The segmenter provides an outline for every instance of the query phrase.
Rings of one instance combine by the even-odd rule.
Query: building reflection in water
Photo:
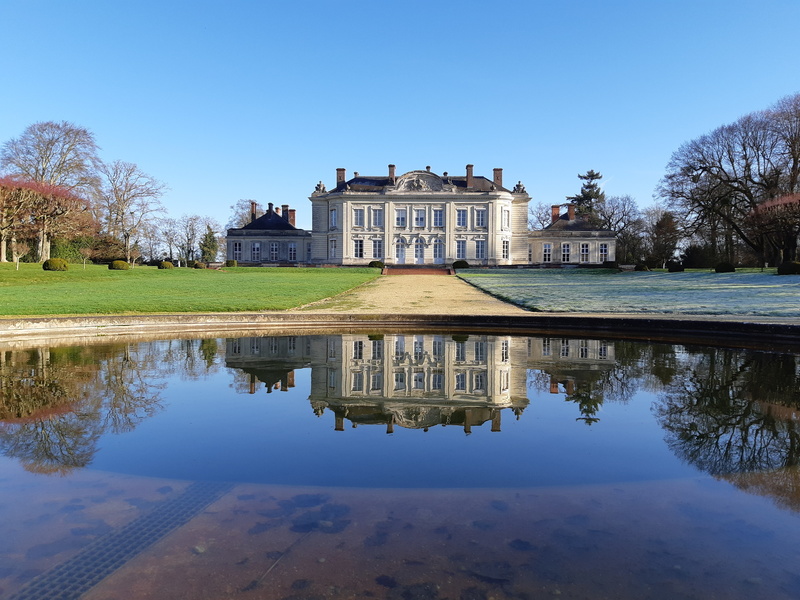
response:
[[[490,423],[490,431],[501,431],[502,410],[506,409],[518,419],[527,405],[527,366],[549,375],[549,393],[564,393],[566,399],[579,404],[580,418],[588,423],[597,421],[596,413],[603,400],[602,393],[592,383],[595,373],[613,369],[615,355],[613,344],[598,340],[477,335],[389,334],[382,335],[347,334],[309,337],[238,338],[227,341],[226,365],[247,372],[245,387],[253,394],[261,381],[269,392],[293,387],[295,368],[311,368],[311,405],[316,415],[322,416],[326,409],[334,413],[336,431],[343,431],[347,420],[352,426],[381,424],[389,434],[397,427],[428,430],[435,425],[462,427],[467,435],[475,427]]]

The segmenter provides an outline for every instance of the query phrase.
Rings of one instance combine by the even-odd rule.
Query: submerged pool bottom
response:
[[[493,490],[475,489],[424,490],[317,488],[242,484],[215,488],[187,523],[173,510],[203,484],[93,472],[47,484],[6,464],[1,474],[4,488],[15,493],[15,506],[3,508],[16,525],[16,533],[0,542],[4,566],[0,570],[0,595],[12,598],[83,598],[90,600],[117,598],[266,598],[271,599],[364,598],[414,599],[565,598],[794,598],[800,595],[800,577],[796,570],[800,521],[775,518],[779,510],[755,495],[730,495],[730,483],[703,477],[656,482]],[[95,548],[110,539],[125,548],[127,534],[134,548],[140,522],[161,519],[163,530],[93,584],[73,587],[76,595],[54,596],[48,585],[70,561],[80,563],[84,579],[107,567]]]

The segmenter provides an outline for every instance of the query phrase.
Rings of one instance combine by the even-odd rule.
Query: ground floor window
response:
[[[354,239],[354,258],[364,258],[364,241],[361,239]]]
[[[476,259],[486,259],[486,240],[475,240],[475,255]]]
[[[261,262],[261,242],[253,242],[251,246],[251,260],[255,262]]]
[[[589,243],[581,243],[580,248],[580,262],[585,263],[589,262]]]
[[[436,260],[444,260],[444,242],[438,239],[433,242],[433,258]]]
[[[570,244],[568,243],[562,243],[562,262],[566,263],[570,261]]]
[[[336,258],[337,250],[337,241],[334,239],[330,240],[329,241],[329,258]]]
[[[548,243],[543,243],[543,262],[552,262],[552,244]]]
[[[502,258],[504,259],[508,259],[510,255],[510,242],[507,240],[503,240],[502,245]]]
[[[288,260],[293,261],[297,261],[297,246],[296,242],[288,242]]]
[[[269,261],[277,261],[279,258],[279,242],[271,242],[269,252]]]
[[[466,259],[466,240],[456,240],[456,259]]]
[[[352,391],[359,391],[357,392],[363,391],[363,372],[352,372]]]
[[[599,248],[600,262],[604,262],[609,260],[609,248],[607,243],[600,243]]]
[[[373,373],[371,379],[371,390],[382,390],[383,386],[383,373],[379,371]]]
[[[242,243],[237,241],[238,242],[233,242],[232,246],[233,260],[242,261]]]
[[[466,391],[466,373],[462,372],[455,373],[455,391]]]
[[[424,260],[424,242],[421,240],[417,240],[414,246],[415,260],[420,261]]]
[[[376,239],[372,241],[372,257],[375,259],[382,259],[384,256],[384,247],[382,239]]]

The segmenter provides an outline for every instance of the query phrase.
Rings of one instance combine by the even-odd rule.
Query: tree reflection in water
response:
[[[158,379],[161,354],[153,343],[111,346],[44,348],[18,352],[3,352],[0,367],[0,451],[9,457],[18,459],[25,469],[34,472],[63,474],[90,464],[96,452],[99,438],[106,432],[118,433],[130,430],[160,409],[160,390],[166,385]]]

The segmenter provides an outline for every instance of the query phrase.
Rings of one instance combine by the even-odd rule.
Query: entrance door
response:
[[[395,245],[395,254],[396,264],[400,265],[405,264],[405,246],[403,242],[397,241]]]
[[[416,264],[424,264],[424,244],[422,240],[416,240],[414,247],[414,255]]]

